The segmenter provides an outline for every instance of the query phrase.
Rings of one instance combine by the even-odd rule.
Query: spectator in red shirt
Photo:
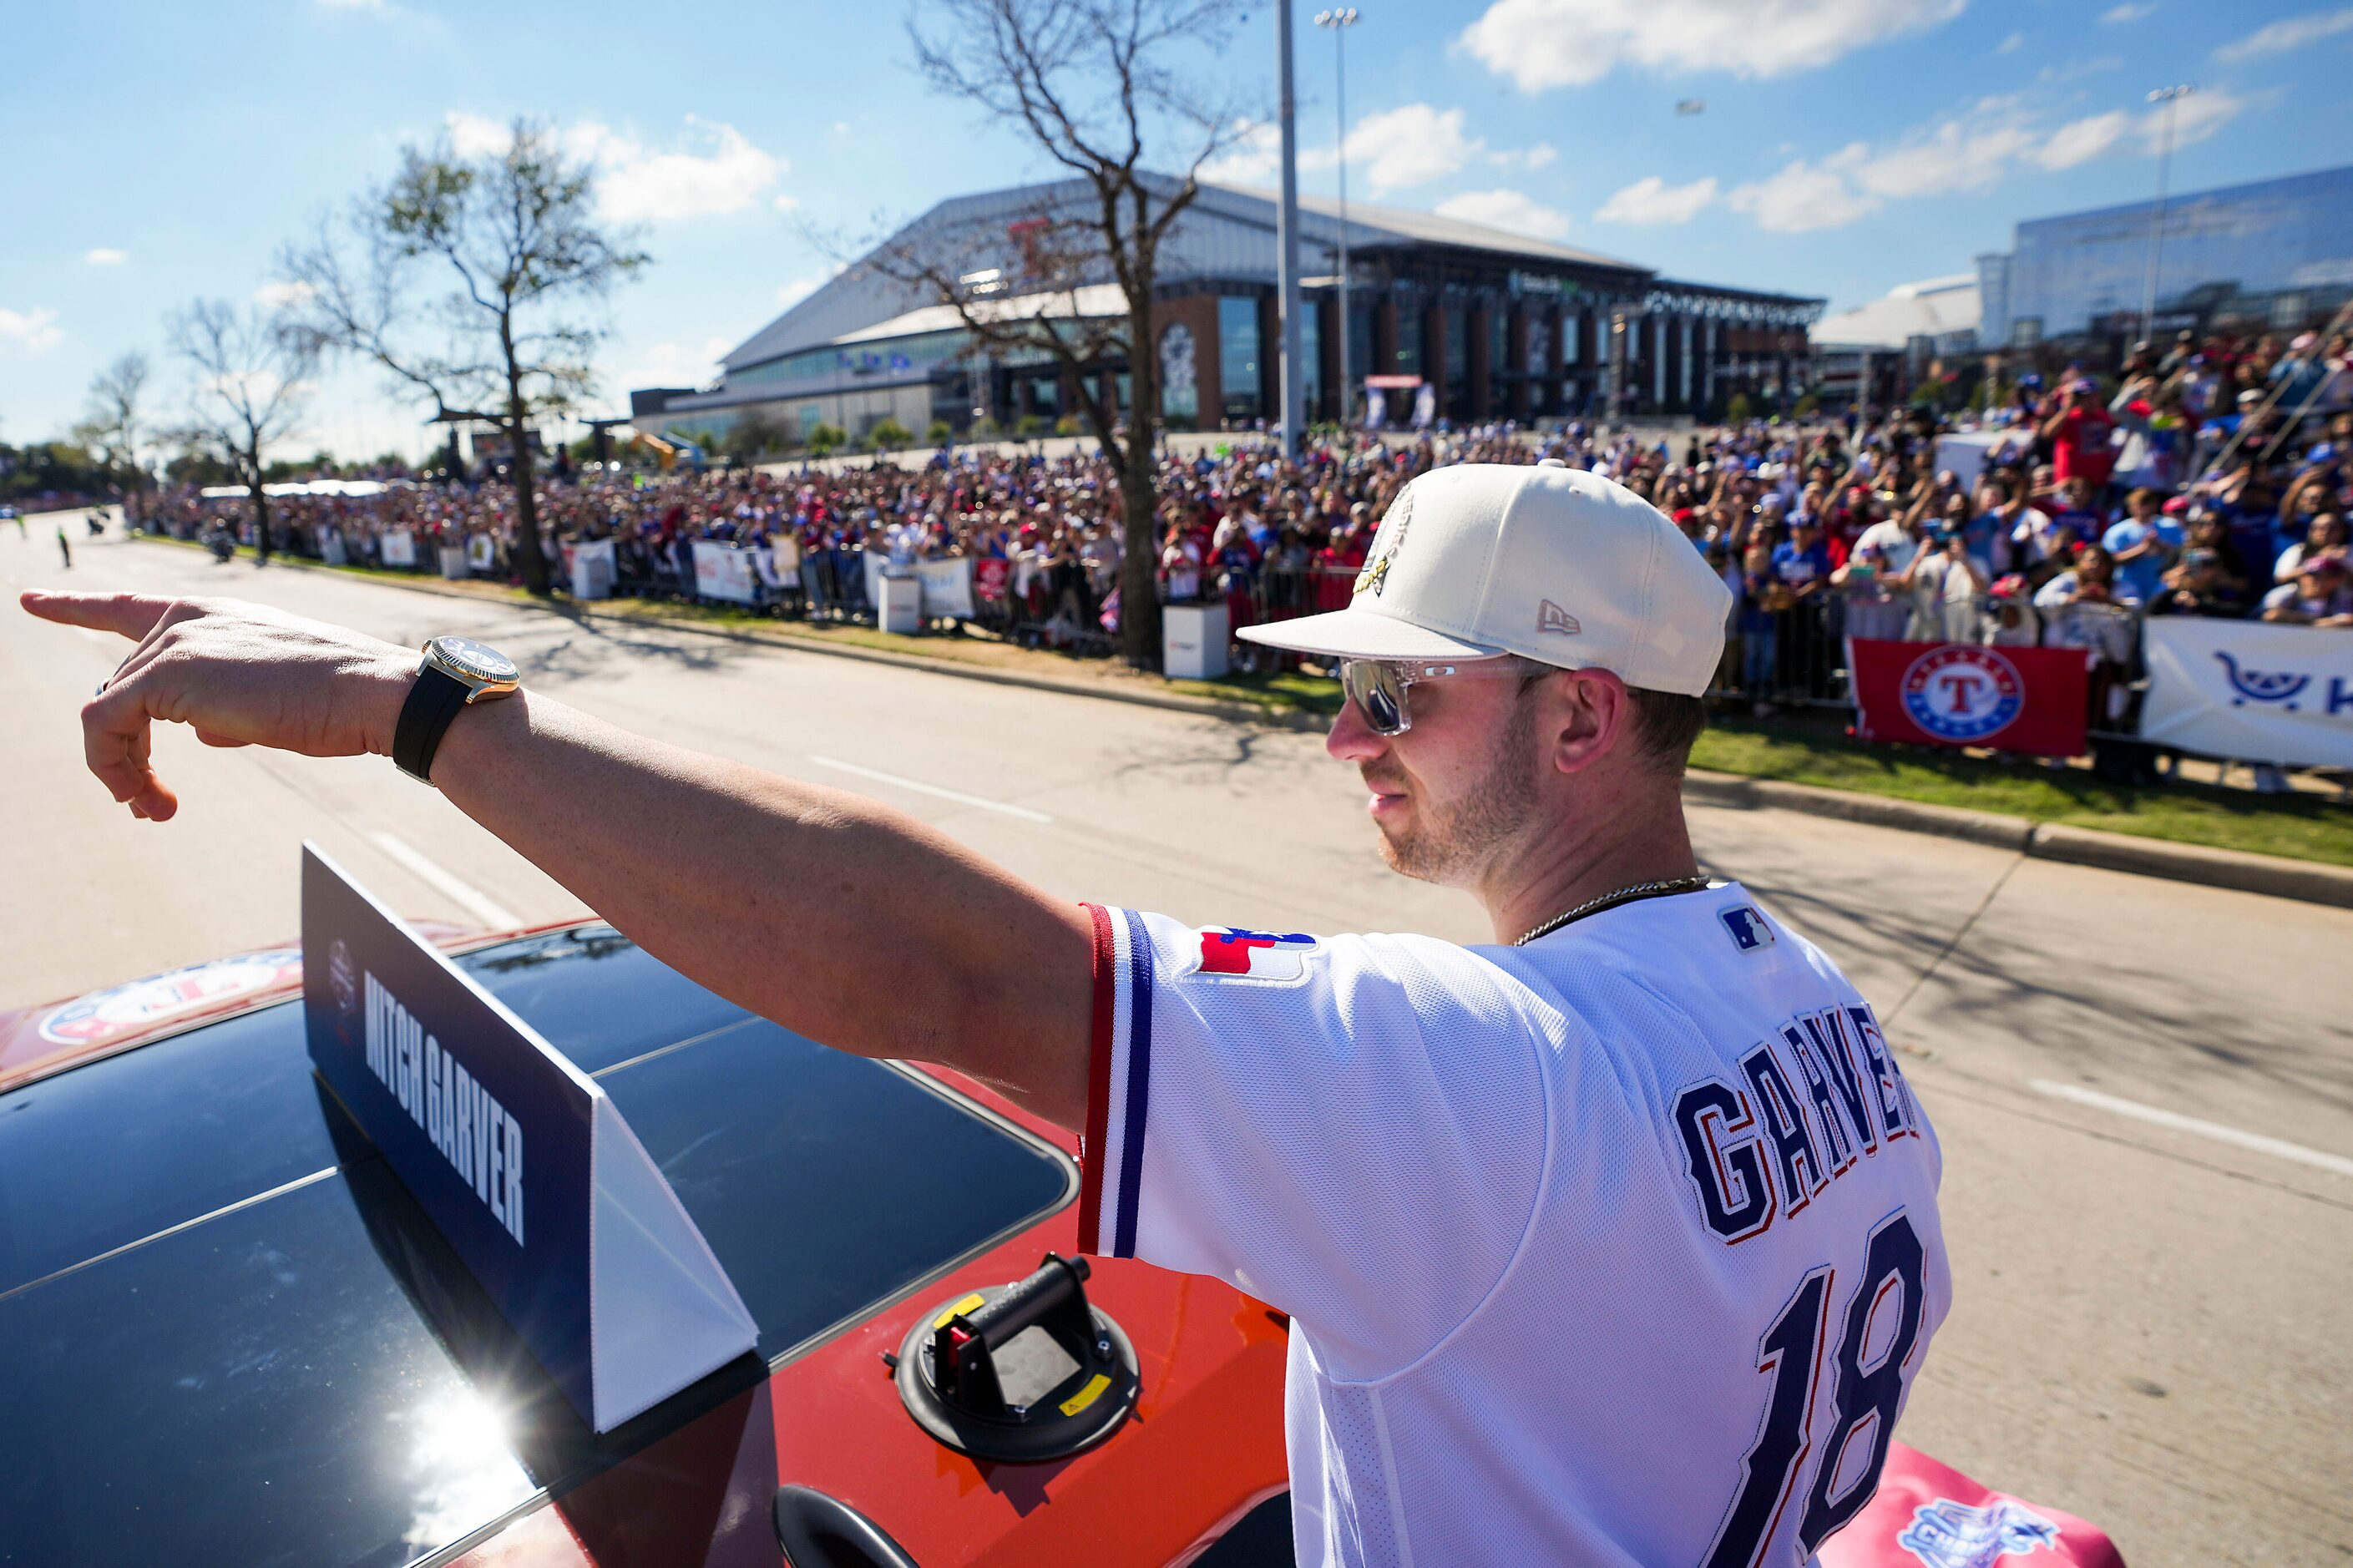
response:
[[[2095,384],[2088,380],[2075,380],[2063,393],[2059,408],[2043,424],[2040,433],[2052,442],[2056,478],[2063,484],[2071,479],[2082,478],[2098,493],[2108,485],[2115,463],[2114,420],[2097,399]]]

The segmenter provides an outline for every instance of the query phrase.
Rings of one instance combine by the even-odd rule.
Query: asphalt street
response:
[[[2103,1523],[2135,1563],[2340,1564],[2353,1550],[2353,912],[2040,861],[1984,847],[1780,812],[1694,807],[1702,857],[1825,946],[1875,1004],[1940,1134],[1957,1305],[1923,1372],[1901,1435],[1987,1482]],[[128,645],[37,622],[15,609],[16,590],[36,585],[248,595],[411,644],[441,631],[483,637],[517,657],[528,682],[624,725],[808,780],[869,792],[935,824],[1057,894],[1158,909],[1190,921],[1290,930],[1414,930],[1465,941],[1489,934],[1467,900],[1390,876],[1376,856],[1355,773],[1325,759],[1318,738],[724,640],[427,595],[344,576],[231,564],[165,544],[79,541],[66,572],[44,520],[26,541],[0,523],[0,1007],[58,996],[295,934],[298,845],[314,838],[404,913],[482,926],[577,913],[572,896],[380,758],[317,762],[159,737],[157,763],[184,801],[172,824],[135,822],[82,769],[77,710]]]

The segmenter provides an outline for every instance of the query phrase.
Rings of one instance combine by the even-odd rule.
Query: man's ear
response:
[[[1553,766],[1565,774],[1585,771],[1620,746],[1630,716],[1630,704],[1624,684],[1616,675],[1601,669],[1564,669],[1545,675],[1530,699],[1546,704],[1539,718]]]

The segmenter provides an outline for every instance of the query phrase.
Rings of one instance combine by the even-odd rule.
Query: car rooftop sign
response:
[[[756,1325],[700,1231],[604,1089],[311,846],[304,845],[301,901],[305,1022],[314,1068],[547,1372],[596,1432],[607,1431],[755,1347]]]

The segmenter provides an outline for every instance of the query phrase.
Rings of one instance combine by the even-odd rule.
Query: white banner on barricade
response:
[[[491,570],[494,565],[494,542],[488,534],[475,533],[469,536],[466,547],[467,559],[470,570],[484,572]]]
[[[612,596],[617,578],[617,552],[614,541],[607,539],[585,542],[567,542],[561,546],[565,571],[573,596],[579,599],[601,599]]]
[[[919,562],[917,571],[921,584],[922,615],[927,619],[938,617],[973,618],[976,614],[973,595],[972,563],[969,558],[958,557]]]
[[[2151,680],[2140,726],[2143,740],[2218,757],[2294,765],[2353,767],[2353,635],[2288,625],[2251,621],[2155,616],[2145,623],[2144,655]]]
[[[349,552],[343,535],[339,528],[330,525],[322,531],[320,541],[322,558],[325,563],[331,566],[343,566],[349,563]]]
[[[696,596],[752,605],[757,602],[757,579],[749,551],[738,549],[717,542],[696,541],[691,543]]]
[[[417,562],[416,542],[413,533],[406,530],[388,530],[382,535],[379,549],[380,564],[388,567],[413,568]]]

